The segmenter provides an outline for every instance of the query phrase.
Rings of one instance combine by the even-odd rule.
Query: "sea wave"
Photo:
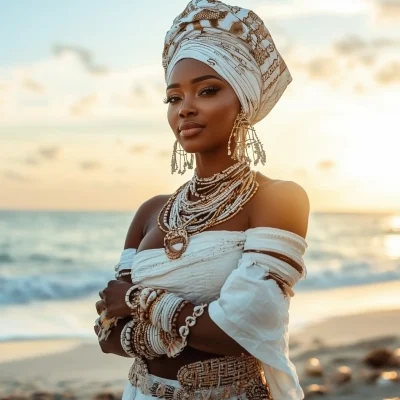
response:
[[[27,276],[0,276],[0,305],[28,304],[34,301],[62,300],[75,299],[90,296],[104,288],[109,280],[114,279],[113,270],[97,270],[80,271],[77,280],[78,272],[69,272],[46,274],[34,274]],[[320,260],[312,260],[307,265],[308,271],[307,278],[297,284],[296,289],[306,291],[382,282],[393,280],[400,280],[400,261],[378,266],[374,263],[370,263],[360,260],[351,262],[347,261],[327,262],[325,268],[321,268]]]
[[[89,296],[104,288],[107,284],[109,280],[114,279],[113,273],[106,271],[98,271],[94,274],[88,274],[80,275],[79,279],[76,278],[76,274],[71,276],[62,275],[64,276],[49,275],[45,276],[37,275],[4,277],[0,276],[0,305],[4,306],[18,304],[28,304],[34,301],[40,301],[74,299]]]
[[[328,268],[326,270],[316,273],[308,270],[308,277],[297,284],[296,289],[306,291],[344,287],[355,286],[373,283],[381,283],[391,281],[400,280],[400,263],[389,268],[377,270],[374,264],[369,264],[365,262],[356,262],[343,264],[340,269]]]

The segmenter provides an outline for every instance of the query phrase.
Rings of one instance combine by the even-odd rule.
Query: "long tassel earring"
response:
[[[193,169],[194,161],[194,156],[192,152],[190,155],[190,161],[188,158],[188,153],[182,148],[177,140],[176,140],[174,144],[171,162],[171,174],[174,174],[177,170],[179,174],[183,175],[186,171],[186,169]],[[179,160],[177,159],[177,155],[179,155]]]
[[[231,155],[232,159],[237,160],[237,161],[250,164],[253,159],[255,165],[257,165],[260,161],[264,166],[266,162],[266,155],[261,142],[258,137],[254,128],[250,122],[247,114],[242,109],[236,118],[228,142],[228,155]],[[234,142],[235,148],[233,152],[231,150],[231,143]],[[250,151],[252,156],[250,158]]]

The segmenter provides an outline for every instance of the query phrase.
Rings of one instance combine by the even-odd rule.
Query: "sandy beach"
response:
[[[391,399],[400,396],[400,381],[395,379],[395,372],[400,376],[400,353],[396,353],[398,365],[388,363],[383,357],[374,368],[362,362],[368,354],[377,349],[386,349],[393,355],[396,349],[400,349],[400,308],[392,310],[387,308],[368,312],[351,312],[347,315],[328,318],[290,334],[290,352],[291,358],[297,369],[305,393],[311,392],[305,398],[312,398],[322,396],[326,399],[359,400]],[[94,340],[63,339],[4,342],[0,344],[0,399],[120,399],[127,377],[130,364],[130,359],[102,353]],[[318,302],[318,293],[300,293],[298,303],[295,310],[311,298]],[[342,290],[342,297],[349,293],[355,289]],[[337,369],[344,366],[348,367],[339,371]]]

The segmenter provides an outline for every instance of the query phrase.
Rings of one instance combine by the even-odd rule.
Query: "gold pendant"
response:
[[[187,231],[183,228],[178,229],[169,231],[164,238],[164,245],[166,254],[169,259],[176,259],[180,258],[185,251],[187,247],[188,243],[188,235]]]

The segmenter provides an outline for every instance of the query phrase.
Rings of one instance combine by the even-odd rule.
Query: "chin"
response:
[[[208,141],[203,137],[202,139],[199,135],[199,137],[185,138],[180,138],[180,143],[183,149],[188,153],[199,153],[204,151],[211,146],[209,146],[209,141]]]

